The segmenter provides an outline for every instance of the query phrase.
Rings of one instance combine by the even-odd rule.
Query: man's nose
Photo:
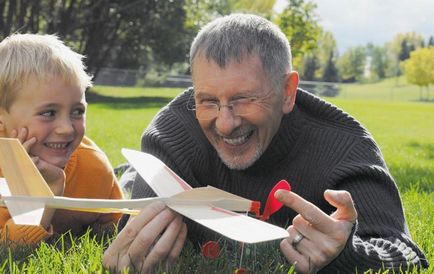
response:
[[[221,105],[217,114],[217,116],[215,124],[216,128],[220,134],[225,135],[230,135],[233,131],[235,129],[241,125],[241,118],[237,115],[235,115],[231,107],[226,105]]]

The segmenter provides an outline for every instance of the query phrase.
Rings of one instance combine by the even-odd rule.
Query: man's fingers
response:
[[[168,262],[171,263],[172,263],[179,257],[182,250],[184,246],[185,241],[187,237],[187,227],[185,223],[182,223],[181,230],[171,251],[169,254],[168,258]]]
[[[165,204],[161,202],[155,202],[145,207],[138,215],[133,218],[129,217],[131,218],[125,227],[119,234],[107,250],[107,256],[117,256],[117,254],[112,254],[115,252],[122,252],[122,250],[127,250],[130,245],[136,238],[141,229],[162,211],[166,208]]]
[[[316,229],[309,223],[300,215],[298,215],[293,219],[292,223],[295,230],[302,234],[306,239],[310,239],[313,241],[320,241],[324,239],[325,235],[324,233]]]
[[[137,271],[142,272],[146,272],[159,262],[165,259],[173,260],[178,257],[183,247],[187,233],[186,225],[182,222],[182,217],[166,207],[164,203],[160,202],[155,202],[143,209],[140,214],[128,222],[126,226],[107,250],[104,255],[104,266],[113,269],[121,271],[126,267],[131,266]]]
[[[353,200],[350,193],[346,191],[330,190],[326,190],[324,194],[324,198],[333,206],[338,209],[332,214],[332,217],[338,220],[343,220],[348,221],[354,223],[357,219],[357,212],[354,205]]]
[[[148,254],[153,246],[156,242],[162,233],[177,216],[177,214],[170,209],[166,208],[142,228],[129,247],[127,253],[136,268],[141,269],[143,260]],[[171,248],[173,243],[168,247]]]
[[[146,257],[142,270],[146,272],[159,262],[165,260],[168,256],[170,252],[173,248],[182,228],[183,224],[181,216],[177,216],[169,225]]]
[[[295,267],[297,271],[304,272],[303,270],[307,267],[304,267],[309,263],[303,255],[293,248],[292,243],[290,238],[286,238],[288,239],[283,239],[280,244],[280,247],[281,251],[290,263]]]
[[[291,208],[295,211],[302,215],[304,219],[321,231],[328,231],[330,224],[334,221],[330,217],[317,207],[293,192],[291,192],[284,190],[279,190],[275,193],[275,197],[285,205]]]

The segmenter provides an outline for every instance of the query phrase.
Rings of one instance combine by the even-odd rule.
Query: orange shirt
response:
[[[123,195],[113,171],[112,167],[104,153],[99,149],[95,143],[85,136],[79,146],[73,153],[65,169],[66,178],[64,194],[65,197],[82,198],[123,199]],[[122,214],[107,214],[91,213],[57,209],[51,223],[50,231],[45,230],[42,226],[15,225],[7,209],[8,208],[0,208],[0,233],[2,240],[7,239],[16,243],[20,243],[35,244],[48,237],[54,232],[59,233],[63,233],[69,230],[74,234],[79,234],[83,232],[90,226],[97,228],[103,228],[116,224]]]

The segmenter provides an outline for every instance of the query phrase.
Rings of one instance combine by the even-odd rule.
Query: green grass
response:
[[[419,183],[421,189],[432,192],[434,188],[433,180],[434,176],[434,103],[392,102],[334,99],[329,101],[331,101],[355,117],[373,134],[374,138],[380,147],[388,165],[398,184],[401,190],[406,190],[416,183]]]
[[[357,118],[368,128],[381,148],[390,169],[395,178],[400,191],[410,232],[413,238],[426,253],[429,261],[434,263],[434,103],[419,102],[419,88],[405,84],[401,77],[397,87],[393,78],[374,84],[357,84],[341,86],[341,95],[329,100]],[[100,87],[96,86],[88,96],[89,106],[87,120],[87,133],[106,153],[114,166],[125,162],[120,153],[120,148],[124,147],[140,149],[140,135],[157,111],[183,89],[172,89]],[[85,273],[104,272],[101,263],[103,251],[110,241],[104,241],[88,233],[79,238],[62,237],[52,244],[43,243],[38,248],[12,253],[6,248],[0,248],[0,272],[19,273],[25,272],[30,273]],[[179,263],[170,268],[170,273],[229,273],[238,266],[239,258],[238,248],[224,245],[223,253],[215,262],[202,258],[195,248],[190,245],[185,248]],[[279,253],[275,242],[264,245],[250,246],[243,259],[243,266],[250,269],[252,273],[293,273]],[[434,266],[431,262],[431,267],[422,273],[434,273]],[[168,270],[162,265],[157,272],[163,272]]]
[[[143,88],[107,87],[95,86],[87,96],[89,104],[87,116],[87,135],[93,139],[107,154],[113,166],[116,166],[126,161],[120,153],[121,147],[140,150],[140,137],[143,131],[161,107],[165,105],[174,97],[182,91],[182,89],[176,88]]]
[[[405,101],[420,101],[421,98],[426,98],[426,89],[423,90],[416,86],[407,84],[405,78],[403,76],[396,78],[392,78],[386,79],[380,82],[374,83],[339,84],[340,92],[338,98],[357,100],[365,100],[388,101],[400,102]],[[434,99],[431,90],[431,101]]]

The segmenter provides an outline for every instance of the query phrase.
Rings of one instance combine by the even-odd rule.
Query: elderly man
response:
[[[290,46],[284,34],[272,23],[258,16],[237,14],[214,20],[201,30],[191,46],[190,59],[194,87],[181,94],[159,112],[142,136],[142,150],[157,156],[194,187],[211,185],[250,199],[265,202],[268,194],[278,180],[285,179],[291,182],[293,192],[279,191],[275,196],[287,206],[271,217],[271,222],[281,226],[288,224],[289,237],[281,242],[280,250],[299,273],[320,271],[334,273],[362,272],[367,269],[391,268],[396,269],[427,265],[425,256],[412,241],[408,232],[398,191],[379,150],[371,135],[353,118],[334,106],[298,88],[298,74],[291,69]],[[181,217],[160,203],[148,207],[128,223],[105,253],[104,265],[121,269],[128,266],[139,267],[144,272],[163,259],[173,260],[180,255],[188,230]],[[133,176],[134,180],[132,198],[152,196],[154,194],[140,176]],[[206,240],[204,228],[192,225],[188,227],[189,235],[196,240]]]

